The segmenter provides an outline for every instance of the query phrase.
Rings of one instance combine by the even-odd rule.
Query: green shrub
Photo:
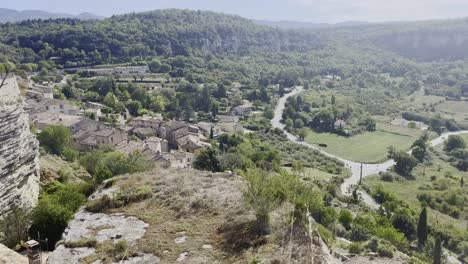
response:
[[[351,228],[351,224],[353,219],[353,217],[350,211],[346,209],[344,209],[340,211],[339,217],[338,219],[341,224],[347,229],[349,229]]]
[[[325,227],[319,224],[317,227],[318,232],[321,237],[328,246],[330,246],[332,245],[334,241],[334,237],[332,233]]]
[[[377,252],[381,258],[382,257],[393,258],[393,250],[391,248],[387,247],[379,247],[377,250]]]
[[[66,146],[62,151],[61,154],[64,160],[71,162],[74,162],[78,157],[78,153],[70,147]]]
[[[97,240],[94,238],[85,238],[75,241],[71,241],[65,242],[64,246],[67,248],[78,248],[82,247],[95,248],[97,244]]]
[[[72,218],[74,214],[86,200],[86,196],[78,191],[77,185],[67,185],[57,182],[52,182],[52,183],[44,187],[37,205],[32,214],[32,225],[30,231],[31,236],[35,238],[39,232],[42,238],[48,238],[50,248],[54,248],[55,243],[60,239],[62,234],[68,223]]]
[[[362,249],[361,243],[358,243],[354,242],[349,245],[348,249],[351,254],[355,254],[358,255],[362,253],[363,251],[363,247]]]
[[[38,136],[38,139],[41,145],[49,152],[56,155],[61,155],[64,149],[70,145],[71,134],[69,129],[65,127],[61,126],[46,126]]]
[[[141,201],[150,198],[152,195],[152,190],[150,186],[145,185],[140,187],[118,192],[114,194],[113,198],[111,198],[107,195],[102,196],[100,199],[94,200],[87,203],[86,208],[87,211],[96,213],[105,211],[106,209],[117,208],[127,205],[131,203]]]
[[[146,170],[151,167],[151,163],[138,151],[126,156],[122,153],[115,151],[100,150],[88,153],[80,158],[80,163],[90,174],[96,178],[96,182],[99,183],[114,176],[129,173],[141,172]]]
[[[86,206],[86,210],[93,213],[97,213],[102,212],[106,209],[109,209],[114,207],[112,199],[107,195],[105,195],[100,198],[89,202],[88,202]]]

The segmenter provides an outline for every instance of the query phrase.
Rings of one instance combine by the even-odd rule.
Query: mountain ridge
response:
[[[69,18],[74,18],[83,20],[98,19],[102,19],[106,17],[87,12],[84,12],[77,15],[74,15],[66,13],[59,13],[51,12],[40,10],[23,10],[19,11],[17,10],[4,8],[0,8],[0,23],[6,23],[10,22],[12,23],[19,22],[27,20],[40,19],[46,19]]]

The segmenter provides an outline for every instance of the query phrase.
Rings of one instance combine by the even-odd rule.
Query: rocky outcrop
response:
[[[24,110],[24,106],[21,100],[19,89],[14,77],[7,79],[7,85],[0,88],[0,216],[10,211],[17,206],[30,208],[36,204],[39,193],[39,145],[37,140],[32,134],[29,129],[29,123],[28,116]]]

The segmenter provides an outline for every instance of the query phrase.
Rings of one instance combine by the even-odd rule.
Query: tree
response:
[[[46,147],[46,150],[53,154],[58,155],[62,154],[65,148],[70,145],[71,131],[65,127],[61,126],[46,126],[38,136],[38,139],[42,146]]]
[[[213,120],[215,117],[216,119],[217,114],[218,116],[219,110],[219,103],[215,101],[215,102],[212,103],[211,108],[211,112]]]
[[[53,182],[44,188],[38,203],[36,207],[34,208],[32,218],[32,225],[30,229],[30,234],[34,237],[36,237],[39,231],[41,238],[47,238],[51,247],[53,248],[55,244],[61,237],[64,230],[67,226],[68,222],[72,219],[74,214],[86,200],[86,196],[79,192],[77,186],[71,185],[65,185],[57,182]]]
[[[300,128],[304,127],[304,123],[302,119],[298,118],[294,121],[294,126],[296,129],[300,129]]]
[[[425,154],[426,151],[422,148],[418,146],[412,148],[412,152],[411,152],[413,157],[415,158],[420,162],[422,162],[424,160]]]
[[[209,138],[212,139],[214,138],[214,134],[213,127],[210,127],[210,131]]]
[[[8,247],[12,248],[18,245],[22,241],[26,241],[28,237],[28,231],[31,217],[31,213],[27,210],[17,207],[16,207],[1,220],[0,221],[0,242],[4,244]]]
[[[221,167],[219,163],[219,161],[217,157],[217,150],[212,147],[210,147],[206,149],[201,151],[196,157],[194,161],[193,165],[195,169],[212,171],[213,172],[217,172],[221,171]]]
[[[438,235],[435,241],[434,247],[433,260],[433,264],[441,264],[442,262],[442,242],[440,237]]]
[[[419,245],[422,246],[426,243],[428,236],[427,214],[427,210],[424,206],[420,214],[417,227],[417,236]]]
[[[447,152],[451,151],[455,149],[463,149],[466,147],[466,143],[462,137],[458,135],[450,135],[445,143],[445,147],[444,148]]]
[[[272,188],[273,184],[272,180],[266,171],[257,168],[255,169],[248,169],[243,175],[246,185],[244,193],[244,197],[249,205],[255,210],[256,220],[253,230],[259,235],[265,235],[269,233],[269,228],[270,212],[274,209],[277,204],[277,198],[275,197],[275,193]]]
[[[415,226],[415,222],[412,217],[411,213],[408,209],[404,208],[399,208],[393,215],[391,221],[392,219],[392,224],[396,229],[405,234],[405,236],[409,239],[413,236],[416,230]]]
[[[416,158],[417,160],[421,162],[423,161],[427,150],[426,144],[428,137],[426,133],[419,138],[412,144],[412,156]]]
[[[351,228],[351,224],[353,219],[352,213],[348,210],[346,209],[342,209],[344,210],[341,210],[338,218],[339,222],[347,229],[349,229]]]
[[[285,122],[286,128],[288,129],[292,128],[294,123],[292,119],[288,118],[287,118]]]
[[[306,128],[302,128],[300,129],[299,129],[298,133],[299,139],[300,141],[304,141],[308,134],[308,132]]]
[[[150,72],[155,73],[159,72],[161,68],[161,64],[160,60],[156,59],[153,59],[148,65],[148,67],[150,71]]]
[[[396,163],[394,167],[396,172],[402,175],[410,175],[413,169],[417,166],[418,162],[417,161],[414,157],[407,153],[403,151],[399,151],[397,152],[392,148],[390,149],[389,150],[389,157],[395,160]]]

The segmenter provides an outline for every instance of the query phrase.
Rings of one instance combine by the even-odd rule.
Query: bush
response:
[[[36,237],[39,231],[41,238],[48,238],[50,248],[54,248],[56,242],[61,238],[62,234],[68,223],[72,218],[74,214],[86,200],[86,196],[79,192],[76,185],[65,185],[55,181],[43,188],[37,207],[33,210],[32,221],[32,225],[30,230],[30,234],[32,237]]]
[[[12,248],[18,245],[23,241],[26,241],[28,237],[28,231],[30,223],[31,212],[20,208],[15,208],[9,213],[0,220],[0,243],[2,243],[8,247]]]
[[[395,181],[394,180],[394,177],[392,173],[388,172],[384,172],[380,174],[381,178],[382,181],[391,182]]]
[[[391,248],[387,247],[379,247],[377,250],[377,252],[381,258],[382,257],[393,258],[393,250]]]
[[[341,224],[347,229],[349,229],[351,228],[351,224],[353,219],[353,217],[350,211],[345,209],[344,209],[340,211],[339,217],[338,219]]]
[[[86,210],[93,213],[102,212],[106,210],[106,209],[117,208],[127,205],[134,202],[138,202],[151,197],[152,195],[152,190],[150,186],[145,185],[140,187],[131,189],[124,191],[120,191],[115,194],[113,198],[111,198],[107,195],[102,196],[101,198],[93,201],[88,202],[86,206]]]
[[[126,156],[122,153],[115,151],[98,150],[98,151],[88,153],[80,158],[80,163],[90,174],[96,178],[96,182],[99,183],[114,176],[129,173],[141,172],[146,170],[151,167],[151,163],[138,151],[132,153]]]
[[[331,246],[334,240],[334,237],[332,233],[325,227],[319,224],[317,227],[318,232],[320,235],[320,236],[328,246]]]
[[[82,247],[95,248],[97,244],[97,240],[94,238],[85,238],[75,241],[71,241],[65,242],[64,246],[67,248],[78,248]]]
[[[107,195],[105,195],[98,199],[94,200],[87,203],[86,208],[87,211],[94,213],[98,213],[102,212],[106,209],[113,208],[113,202],[111,198]]]
[[[46,126],[38,136],[38,139],[41,145],[49,152],[56,155],[61,155],[64,149],[70,145],[70,141],[71,135],[70,131],[66,128],[62,126]]]
[[[351,230],[351,235],[350,237],[352,241],[365,241],[369,239],[371,235],[371,233],[369,229],[365,227],[358,224],[353,224]]]
[[[76,151],[69,147],[65,147],[61,153],[62,156],[64,160],[71,162],[75,161],[78,157],[78,153]]]
[[[354,242],[349,245],[348,249],[351,254],[355,254],[358,255],[362,253],[363,249],[360,243],[359,243]]]

